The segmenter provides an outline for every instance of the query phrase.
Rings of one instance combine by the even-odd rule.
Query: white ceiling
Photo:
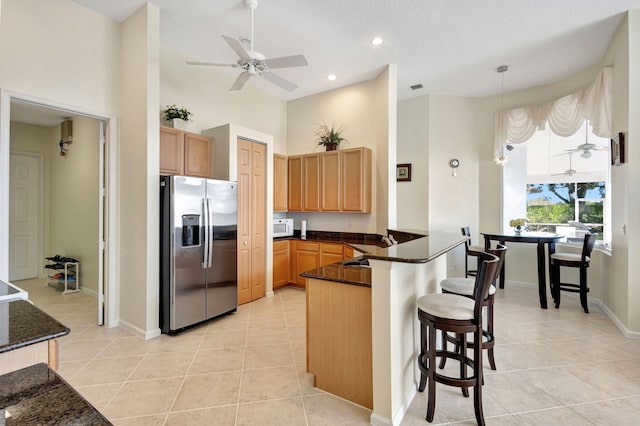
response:
[[[262,80],[255,84],[283,99],[294,99],[373,78],[388,64],[398,64],[398,95],[400,99],[429,94],[464,96],[483,96],[500,93],[500,78],[495,69],[504,64],[511,66],[504,80],[506,92],[553,82],[600,62],[608,45],[626,10],[640,8],[640,0],[261,0],[255,14],[255,49],[269,58],[304,53],[310,66],[279,70],[278,74],[298,84],[299,88],[289,93]],[[250,39],[250,12],[244,6],[244,0],[151,0],[161,11],[161,42],[183,52],[193,59],[228,63],[235,62],[236,56],[220,35]],[[121,22],[146,0],[73,0]],[[377,34],[385,39],[383,46],[373,47],[368,42]],[[424,89],[411,92],[409,85],[423,83]],[[336,73],[337,81],[326,80],[329,73]],[[223,70],[238,75],[238,69]]]

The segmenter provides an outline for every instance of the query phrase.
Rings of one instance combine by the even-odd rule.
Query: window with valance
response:
[[[531,138],[536,131],[545,129],[547,122],[551,131],[560,136],[569,136],[575,134],[587,119],[590,123],[595,135],[605,138],[613,137],[612,120],[612,67],[605,67],[601,71],[594,82],[588,87],[550,102],[497,112],[495,118],[494,158],[498,163],[502,163],[504,159],[504,149],[507,143],[522,143]]]

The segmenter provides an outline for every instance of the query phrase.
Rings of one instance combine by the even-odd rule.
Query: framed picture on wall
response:
[[[396,177],[398,182],[405,181],[411,181],[411,169],[412,165],[410,164],[397,164]]]
[[[611,139],[611,166],[617,166],[625,162],[625,156],[624,147],[625,149],[624,133],[620,132]]]

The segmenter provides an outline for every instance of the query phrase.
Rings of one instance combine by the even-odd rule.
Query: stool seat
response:
[[[435,316],[455,320],[470,320],[474,318],[474,310],[475,304],[474,300],[469,298],[458,295],[445,293],[436,293],[427,295],[420,297],[417,301],[417,306],[420,311]]]
[[[582,254],[568,253],[555,253],[551,255],[551,259],[564,261],[575,262],[578,264],[582,263]],[[590,262],[590,258],[589,256],[585,256],[585,262]]]
[[[469,278],[446,278],[440,282],[440,285],[443,290],[449,293],[453,293],[457,294],[471,297],[473,294],[475,279]],[[491,285],[489,291],[489,295],[495,294],[496,290],[495,285]]]
[[[480,253],[484,252],[484,247],[482,246],[473,245],[469,245],[467,250],[471,256],[476,256]]]

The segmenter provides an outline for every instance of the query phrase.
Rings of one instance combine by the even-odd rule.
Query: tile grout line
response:
[[[238,385],[238,391],[237,400],[235,405],[236,409],[234,422],[234,426],[238,424],[238,418],[239,414],[240,402],[242,387],[242,383],[244,376],[244,372],[246,361],[247,347],[248,341],[249,325],[251,320],[251,316],[252,308],[249,301],[249,311],[247,317],[247,323],[245,329],[245,336],[243,350],[243,354],[242,365],[240,371],[240,377]]]

